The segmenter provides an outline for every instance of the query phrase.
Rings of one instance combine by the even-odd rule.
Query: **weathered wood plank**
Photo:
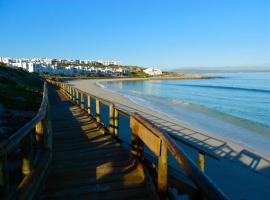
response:
[[[145,184],[145,177],[140,165],[136,162],[132,160],[128,153],[111,135],[105,134],[103,130],[98,123],[85,113],[80,110],[80,106],[75,106],[67,102],[65,96],[59,92],[53,96],[54,106],[51,107],[53,115],[52,125],[54,135],[53,152],[53,165],[45,183],[45,188],[40,196],[43,199],[90,199],[119,199],[148,198],[148,195]],[[111,120],[111,124],[114,125],[114,120]],[[110,113],[112,118],[114,118],[114,114]],[[99,115],[99,104],[97,108]]]
[[[107,183],[116,182],[120,180],[124,177],[126,178],[124,179],[128,179],[131,181],[141,179],[141,175],[137,173],[135,172],[137,171],[133,171],[128,174],[122,172],[118,173],[111,174],[102,178],[103,179],[97,179],[93,177],[88,177],[84,176],[80,177],[76,177],[76,179],[70,179],[69,181],[65,181],[53,182],[50,184],[48,184],[48,186],[46,189],[46,191],[54,191],[60,189],[70,188],[83,186],[86,185],[90,185],[103,183]]]
[[[117,191],[137,187],[143,187],[144,185],[145,184],[141,181],[143,180],[134,180],[130,182],[126,182],[125,184],[119,184],[122,183],[118,181],[109,183],[102,183],[96,184],[90,185],[92,184],[85,185],[78,187],[70,188],[66,188],[62,190],[52,191],[50,191],[50,195],[52,195],[55,197],[66,196],[81,195],[87,193],[91,196],[91,193],[101,193],[113,191]]]
[[[138,187],[134,188],[126,188],[123,190],[110,191],[96,192],[92,192],[90,193],[86,191],[81,191],[81,193],[80,194],[73,192],[75,193],[74,195],[70,194],[52,194],[47,197],[49,199],[74,199],[74,200],[81,199],[101,200],[103,200],[110,199],[108,200],[115,199],[128,199],[130,200],[139,198],[148,197],[148,195],[144,187]]]

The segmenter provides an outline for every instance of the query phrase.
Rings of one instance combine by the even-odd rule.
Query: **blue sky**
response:
[[[270,0],[156,0],[23,0],[0,0],[0,56],[23,57],[41,57],[102,60],[118,60],[125,64],[160,67],[164,69],[171,69],[176,67],[199,66],[217,67],[222,66],[270,66]]]

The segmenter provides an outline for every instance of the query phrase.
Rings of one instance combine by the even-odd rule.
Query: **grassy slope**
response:
[[[125,77],[140,78],[144,78],[151,77],[142,71],[134,71],[129,75],[115,76],[111,75],[95,74],[77,74],[72,76],[68,75],[63,75],[59,74],[57,75],[53,75],[45,74],[44,77],[49,78],[55,78],[55,79],[59,78],[59,79],[67,77],[82,78],[114,78]]]
[[[42,82],[37,75],[29,73],[19,69],[15,69],[6,67],[5,65],[0,63],[0,126],[1,129],[0,134],[0,138],[11,134],[20,127],[22,126],[30,119],[34,116],[40,105],[42,98]]]

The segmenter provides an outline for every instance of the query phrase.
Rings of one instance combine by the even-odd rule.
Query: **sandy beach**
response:
[[[265,155],[259,153],[254,150],[240,145],[233,142],[218,138],[188,125],[181,121],[163,114],[149,109],[139,105],[124,97],[118,94],[103,88],[98,85],[97,82],[108,81],[107,79],[85,79],[81,80],[75,80],[67,81],[79,89],[104,99],[114,102],[116,106],[127,112],[138,112],[143,114],[143,116],[150,120],[162,129],[178,136],[182,140],[191,144],[201,149],[218,158],[218,160],[208,156],[206,158],[206,174],[232,199],[270,199],[270,158]],[[196,156],[197,151],[183,144],[184,149],[193,157]],[[113,79],[112,81],[116,81],[119,79]]]

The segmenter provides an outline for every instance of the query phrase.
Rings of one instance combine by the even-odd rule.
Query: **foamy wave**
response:
[[[100,87],[104,89],[106,88],[104,85],[99,82],[96,82],[95,84]]]
[[[137,91],[134,90],[132,91],[131,92],[137,95],[143,95],[145,93]]]
[[[189,105],[189,103],[182,100],[176,99],[172,99],[171,102],[172,104],[177,105]]]
[[[147,107],[151,106],[151,103],[148,101],[142,98],[135,96],[124,94],[121,95],[127,98],[133,102],[134,103],[141,106],[145,106]]]

